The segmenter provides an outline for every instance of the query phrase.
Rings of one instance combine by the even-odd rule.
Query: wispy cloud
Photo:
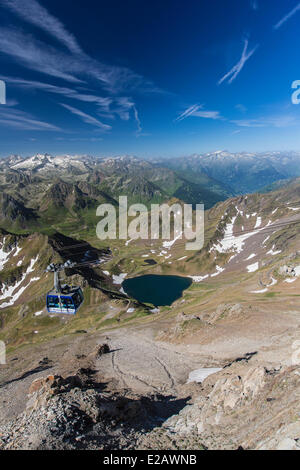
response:
[[[175,119],[175,121],[181,121],[186,118],[192,115],[193,113],[201,108],[201,105],[193,105],[188,108]]]
[[[135,104],[130,98],[126,97],[117,97],[115,101],[116,106],[115,108],[115,112],[122,120],[127,121],[130,119],[130,114],[132,110],[135,106]]]
[[[30,131],[60,131],[61,129],[51,124],[37,119],[30,114],[20,110],[15,109],[11,107],[1,106],[0,109],[0,124],[6,127],[15,129],[19,130]]]
[[[113,94],[119,93],[125,90],[136,90],[142,92],[162,93],[163,91],[154,85],[151,81],[127,68],[113,65],[107,65],[90,57],[82,50],[75,37],[66,30],[65,26],[35,0],[28,0],[22,4],[21,0],[3,0],[0,4],[14,12],[24,20],[41,28],[56,39],[61,44],[68,47],[68,51],[62,51],[36,39],[31,34],[26,34],[15,28],[0,27],[0,51],[10,56],[25,67],[38,72],[75,83],[93,79],[99,81],[103,88]]]
[[[47,75],[74,83],[83,84],[92,79],[97,82],[105,89],[112,93],[116,93],[122,90],[136,87],[150,87],[142,77],[135,74],[128,69],[112,66],[107,66],[91,58],[84,54],[79,55],[75,55],[68,52],[62,52],[55,48],[36,39],[31,34],[26,34],[14,28],[1,27],[0,30],[0,51],[14,59],[18,63],[31,70]]]
[[[66,98],[96,105],[97,107],[97,114],[106,118],[115,119],[116,116],[125,121],[129,120],[131,116],[135,119],[137,126],[137,135],[142,135],[142,126],[136,106],[132,99],[128,97],[103,97],[98,95],[90,94],[67,87],[62,87],[44,82],[30,80],[2,75],[0,75],[0,79],[13,86],[31,90],[60,95]]]
[[[209,119],[214,119],[212,120],[221,119],[222,117],[219,111],[208,111],[202,110],[204,111],[199,110],[201,111],[196,111],[191,115],[198,117]]]
[[[137,129],[136,136],[139,137],[142,133],[142,129],[143,131],[141,123],[139,116],[139,114],[135,106],[134,105],[133,112],[134,110],[134,115],[137,125]]]
[[[78,137],[72,138],[58,137],[54,140],[60,141],[73,142],[102,142],[104,138],[100,137]]]
[[[69,105],[62,103],[59,104],[62,106],[73,114],[76,115],[81,118],[81,120],[85,122],[86,123],[93,125],[100,129],[104,131],[107,131],[111,129],[111,126],[107,124],[102,123],[102,122],[90,115],[85,113],[82,111]]]
[[[84,65],[82,61],[75,60],[70,54],[65,53],[61,53],[55,49],[39,41],[34,39],[31,35],[27,35],[15,29],[7,28],[0,28],[0,51],[5,54],[11,57],[20,64],[34,71],[75,83],[79,83],[83,81],[74,74],[83,74],[84,70]]]
[[[246,105],[245,107],[243,104],[237,104],[235,107],[236,109],[243,113],[246,113],[247,111]]]
[[[262,117],[255,119],[248,119],[236,120],[230,121],[240,127],[258,128],[271,127],[279,128],[283,128],[298,124],[299,120],[295,117],[291,115],[275,115],[277,116]]]
[[[82,53],[82,50],[74,36],[66,30],[63,24],[35,0],[1,0],[1,4],[16,14],[24,20],[40,28],[52,36],[67,47],[72,53]]]
[[[300,9],[300,3],[299,3],[287,14],[275,25],[274,24],[274,29],[278,29],[286,22],[297,13]]]
[[[248,47],[249,43],[247,39],[244,42],[244,46],[241,57],[237,64],[226,74],[219,80],[218,85],[222,84],[226,80],[229,84],[233,82],[237,77],[242,70],[245,64],[255,52],[259,46],[257,45],[252,49],[248,52]]]
[[[198,105],[196,104],[189,107],[177,117],[174,121],[179,121],[179,122],[191,116],[199,117],[209,119],[214,119],[214,120],[218,119],[222,119],[222,117],[219,112],[220,111],[213,111],[205,110],[203,109],[203,105]]]
[[[67,87],[44,83],[39,79],[35,81],[9,78],[9,82],[17,86],[33,90],[60,95],[67,98],[95,105],[97,116],[113,119],[117,117],[123,120],[134,119],[137,125],[137,135],[141,135],[142,127],[138,111],[132,98],[119,95],[138,93],[165,93],[149,80],[126,67],[108,65],[94,59],[84,52],[75,36],[67,29],[65,25],[49,11],[36,0],[0,0],[0,5],[19,17],[23,21],[41,29],[54,39],[53,45],[42,41],[16,27],[0,27],[0,52],[8,56],[18,64],[32,71],[54,78],[70,82]],[[77,115],[99,128],[110,129],[110,125],[104,123],[88,114],[83,113],[75,107],[66,104],[74,115],[77,109]],[[87,90],[79,90],[79,85],[85,86]],[[88,90],[100,88],[100,93]],[[77,88],[72,90],[71,85]]]
[[[11,85],[23,88],[37,91],[38,90],[48,93],[62,95],[68,98],[77,100],[88,103],[93,103],[100,107],[104,111],[109,112],[109,108],[114,99],[107,97],[103,97],[98,95],[83,93],[75,89],[67,87],[62,87],[50,84],[49,83],[30,80],[26,80],[21,78],[11,77],[3,75],[0,75],[0,79]]]
[[[251,5],[252,9],[256,11],[257,9],[258,11],[258,0],[251,0]]]

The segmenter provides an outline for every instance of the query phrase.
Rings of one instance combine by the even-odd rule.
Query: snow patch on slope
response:
[[[14,304],[20,297],[30,284],[39,280],[39,277],[33,278],[24,286],[20,287],[25,280],[28,275],[34,271],[34,266],[38,259],[38,255],[36,258],[32,259],[29,266],[26,271],[23,275],[20,281],[18,281],[15,285],[11,286],[5,286],[1,296],[0,297],[0,301],[10,299],[9,301],[1,304],[0,309],[5,308]]]
[[[123,283],[127,276],[127,273],[123,273],[123,274],[118,275],[120,276],[114,275],[112,276],[113,280],[113,284],[117,285],[121,285]]]
[[[253,272],[257,271],[259,267],[259,263],[257,262],[255,263],[247,266],[247,269],[249,273],[252,272]]]
[[[263,288],[265,289],[255,291],[251,291],[250,293],[257,294],[261,293],[265,293],[269,291],[268,290],[267,288]]]
[[[275,245],[273,245],[272,249],[267,252],[268,255],[270,255],[274,256],[281,253],[281,250],[274,251]]]
[[[224,233],[223,239],[213,246],[209,251],[216,251],[220,253],[224,253],[234,251],[237,253],[241,253],[244,249],[245,241],[249,238],[260,232],[265,227],[259,228],[262,222],[260,217],[257,218],[256,226],[256,230],[239,235],[235,236],[233,234],[234,225],[237,218],[237,216],[234,216],[231,222],[226,225]],[[237,209],[239,214],[241,212]],[[255,212],[252,216],[257,214]]]
[[[175,240],[169,241],[165,241],[163,244],[163,248],[169,249],[170,250],[173,245],[174,245],[176,241],[182,238],[183,232],[181,232],[177,235],[178,236],[173,239]]]
[[[257,219],[255,227],[254,226],[255,229],[260,227],[262,222],[262,218],[261,217],[257,217]]]
[[[250,260],[256,256],[257,255],[253,253],[251,254],[250,254],[248,258],[245,259],[245,261],[246,261]]]
[[[203,276],[188,276],[194,281],[192,282],[199,283],[208,278],[209,276],[210,275],[205,275]]]
[[[3,242],[0,247],[0,271],[2,271],[3,270],[6,263],[7,263],[12,252],[14,251],[15,247],[11,248],[13,249],[8,252],[6,252],[5,253],[4,248],[6,237],[5,239],[4,237]]]
[[[217,271],[216,273],[212,274],[211,273],[211,277],[215,277],[222,273],[225,269],[226,268],[221,268],[221,267],[217,265],[216,267]]]
[[[195,370],[190,373],[189,376],[187,383],[197,382],[198,383],[202,383],[205,379],[211,375],[216,373],[222,370],[221,368],[200,368],[202,369]]]

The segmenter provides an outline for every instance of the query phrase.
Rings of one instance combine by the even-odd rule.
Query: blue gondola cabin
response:
[[[79,287],[75,287],[63,286],[60,293],[54,290],[50,291],[47,295],[47,309],[48,313],[57,314],[62,314],[75,315],[81,306],[84,300],[82,289]]]

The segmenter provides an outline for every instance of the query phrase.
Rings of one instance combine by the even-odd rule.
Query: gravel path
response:
[[[148,393],[153,392],[167,394],[177,394],[180,386],[186,383],[190,372],[196,368],[201,366],[200,358],[188,352],[182,352],[174,346],[154,341],[139,333],[134,331],[117,330],[111,335],[109,343],[112,351],[112,353],[99,359],[95,365],[100,374],[107,380],[113,378],[117,379],[121,387],[133,389],[137,393]]]

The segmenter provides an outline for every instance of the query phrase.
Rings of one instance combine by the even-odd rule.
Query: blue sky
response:
[[[299,46],[300,4],[297,0],[217,0],[211,1],[155,0],[99,1],[93,0],[0,0],[0,78],[7,83],[7,105],[0,105],[0,120],[1,156],[15,153],[26,155],[38,152],[105,155],[132,154],[149,157],[184,155],[224,149],[232,151],[300,150],[300,106],[291,103],[293,81],[300,80],[300,50]]]

